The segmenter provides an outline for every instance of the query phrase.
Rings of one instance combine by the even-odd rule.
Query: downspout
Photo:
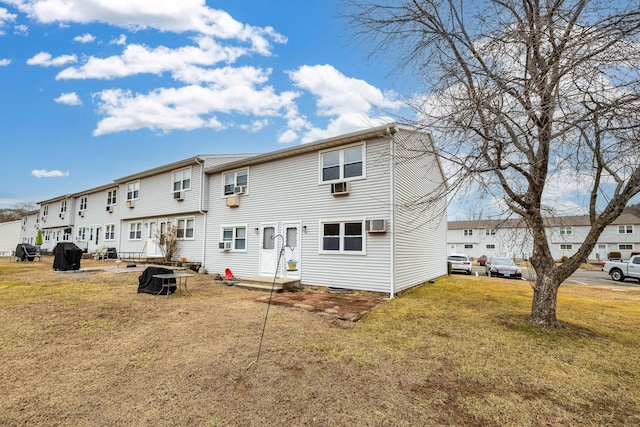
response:
[[[201,176],[200,187],[199,200],[198,205],[199,213],[203,215],[203,225],[204,229],[203,233],[202,254],[202,261],[201,268],[203,271],[207,270],[205,265],[206,255],[207,229],[207,212],[203,211],[203,204],[205,183],[204,162],[200,163],[199,159],[197,156],[194,161],[200,166]]]
[[[386,131],[390,138],[389,146],[390,160],[390,205],[389,209],[390,225],[389,229],[390,235],[390,253],[391,257],[390,272],[390,293],[389,298],[393,299],[395,295],[396,282],[395,271],[396,260],[395,235],[395,158],[395,150],[394,137],[395,131],[393,131],[388,127]]]

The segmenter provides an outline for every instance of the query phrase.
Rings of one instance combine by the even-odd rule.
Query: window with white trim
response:
[[[60,213],[64,213],[67,212],[67,202],[68,201],[64,200],[60,202],[62,203],[61,204]]]
[[[572,226],[561,226],[559,231],[560,233],[560,235],[572,235],[573,233],[573,231]]]
[[[114,189],[108,190],[107,189],[106,205],[108,206],[112,206],[116,204],[117,202],[117,190],[115,187]]]
[[[495,249],[496,247],[496,245],[494,244],[486,244],[486,249]]]
[[[48,205],[44,205],[43,208],[43,212],[42,216],[45,217],[49,216],[48,215]]]
[[[320,153],[321,169],[321,181],[326,183],[331,182],[342,181],[357,178],[364,177],[364,172],[365,166],[364,162],[365,154],[364,145],[359,145],[336,150],[324,152]]]
[[[248,169],[245,169],[236,171],[223,174],[223,196],[230,196],[235,194],[235,187],[244,187],[244,191],[246,192],[248,188]]]
[[[105,241],[111,241],[115,240],[115,224],[106,224],[105,227],[105,233],[104,237]]]
[[[174,193],[191,189],[191,167],[175,171],[172,174],[172,181],[173,179],[172,189]]]
[[[133,222],[129,223],[129,240],[141,240],[142,238],[142,222]]]
[[[71,233],[72,229],[70,228],[64,228],[63,231],[63,241],[70,241],[71,239]]]
[[[221,237],[222,235],[222,241],[228,241],[232,242],[232,246],[233,250],[246,251],[246,233],[247,229],[246,226],[228,226],[222,228]]]
[[[139,193],[140,181],[136,181],[128,183],[127,184],[127,199],[125,200],[134,200],[139,198]]]
[[[560,244],[560,249],[563,250],[571,250],[573,249],[573,245],[571,244]]]
[[[633,225],[619,225],[618,228],[618,234],[633,234]]]
[[[87,205],[88,197],[86,196],[80,197],[79,210],[82,211],[87,209]]]
[[[622,251],[623,250],[633,250],[633,244],[618,244],[618,250]]]
[[[85,241],[86,237],[86,228],[84,227],[78,227],[77,232],[77,241]]]
[[[473,244],[465,244],[464,247],[466,249],[473,249]]]
[[[177,218],[176,225],[177,229],[176,234],[177,238],[182,239],[194,239],[194,226],[195,220],[192,216],[191,218]]]
[[[466,236],[473,236],[473,229],[465,229],[463,233],[465,237]]]
[[[496,234],[496,230],[494,229],[485,229],[485,235],[488,236],[494,236]]]
[[[336,253],[345,253],[364,252],[364,225],[363,221],[346,221],[344,222],[327,222],[321,224],[322,236],[321,250],[327,252]]]

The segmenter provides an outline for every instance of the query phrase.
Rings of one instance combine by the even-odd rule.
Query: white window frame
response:
[[[320,232],[319,245],[319,253],[324,254],[362,255],[366,255],[366,246],[367,234],[365,230],[365,219],[340,219],[338,220],[324,220],[320,222],[319,227]],[[356,223],[361,224],[361,234],[359,235],[361,239],[361,250],[357,251],[353,250],[345,250],[345,239],[348,238],[345,233],[346,224],[354,224]],[[325,237],[331,237],[324,234],[325,230],[324,225],[335,224],[339,226],[337,238],[339,239],[338,250],[324,249],[324,241]]]
[[[70,227],[66,227],[61,231],[63,232],[62,237],[63,241],[70,241],[71,239],[72,234],[72,230]],[[67,232],[68,231],[70,232]]]
[[[496,232],[496,230],[494,229],[485,229],[485,235],[488,236],[495,236]]]
[[[243,168],[237,170],[226,172],[222,174],[222,186],[221,190],[223,198],[232,197],[235,195],[234,187],[242,186],[246,187],[245,194],[248,194],[249,190],[249,168]],[[232,192],[227,192],[226,189],[227,183],[226,185],[227,176],[233,176],[233,184],[228,184],[233,186]],[[246,176],[246,183],[239,182],[238,179],[239,176]]]
[[[128,240],[133,241],[137,241],[142,240],[142,222],[140,221],[131,221],[133,222],[129,222],[128,233]],[[133,238],[132,233],[135,233]]]
[[[88,196],[83,196],[80,198],[79,205],[79,210],[82,211],[86,210],[87,208]]]
[[[560,250],[564,251],[567,250],[573,250],[573,244],[560,244]]]
[[[488,249],[496,249],[496,245],[494,244],[486,244],[485,248]]]
[[[467,237],[473,236],[473,229],[464,229],[463,232],[464,236],[469,236]]]
[[[105,231],[104,236],[104,240],[107,241],[115,241],[115,224],[105,224],[104,227]]]
[[[48,205],[44,205],[43,208],[43,212],[42,217],[44,218],[48,216],[49,205],[48,207]]]
[[[618,251],[632,251],[634,250],[634,246],[633,243],[625,243],[623,244],[618,244]]]
[[[67,200],[62,200],[60,206],[60,213],[66,213],[67,211]]]
[[[323,150],[319,152],[319,173],[318,178],[320,184],[329,184],[339,182],[359,180],[366,178],[366,143],[358,143],[341,147],[338,149],[333,149]],[[351,150],[357,148],[361,148],[361,157],[360,161],[361,165],[361,174],[356,176],[345,177],[345,151]],[[324,179],[324,155],[333,153],[337,153],[339,158],[338,161],[339,174],[338,178],[332,179]]]
[[[633,225],[618,225],[618,234],[634,234],[634,229]]]
[[[234,225],[225,225],[221,226],[220,231],[220,242],[227,241],[232,241],[232,247],[231,251],[238,252],[247,252],[248,240],[248,228],[246,224],[236,224]],[[237,242],[244,240],[244,248],[238,249],[237,246]],[[244,230],[244,239],[239,238],[238,230],[242,229]],[[225,238],[225,231],[231,231],[231,238]]]
[[[573,235],[573,227],[571,226],[561,226],[559,229],[559,231],[560,235],[564,235],[568,236]]]
[[[172,172],[172,193],[175,193],[183,191],[191,190],[192,168],[190,167],[186,167]]]
[[[137,181],[132,181],[127,183],[126,185],[127,191],[127,196],[126,200],[128,201],[131,200],[135,200],[139,199],[140,185],[140,180],[135,180]]]
[[[472,244],[464,244],[464,249],[473,249],[474,247],[474,245]]]
[[[175,219],[176,231],[177,235],[177,239],[182,240],[195,240],[195,219],[194,215],[189,217],[180,217]],[[189,229],[191,232],[191,236],[187,236]],[[188,227],[189,222],[191,222],[191,228]]]
[[[86,239],[86,227],[78,227],[77,232],[77,241],[85,241]]]
[[[118,189],[117,188],[113,188],[106,191],[106,206],[113,206],[117,204],[117,193]]]

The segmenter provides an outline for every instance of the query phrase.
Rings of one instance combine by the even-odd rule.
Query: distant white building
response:
[[[447,242],[448,253],[464,253],[476,258],[482,255],[490,256],[505,256],[515,258],[528,258],[532,255],[533,241],[522,220],[508,219],[510,220],[484,220],[448,221]],[[623,258],[629,258],[632,252],[640,252],[640,218],[632,214],[623,213],[611,224],[606,227],[589,257],[592,260],[607,259],[610,252],[620,252]],[[558,260],[565,256],[572,256],[582,243],[590,228],[589,216],[577,216],[556,217],[547,219],[546,226],[548,241],[553,257]]]

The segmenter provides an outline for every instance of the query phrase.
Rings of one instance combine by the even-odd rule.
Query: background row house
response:
[[[446,274],[446,203],[444,197],[437,197],[428,203],[416,203],[427,194],[444,194],[445,179],[429,134],[395,125],[388,125],[262,154],[220,155],[201,155],[116,179],[112,183],[77,193],[57,197],[39,202],[40,209],[24,219],[22,241],[32,241],[38,228],[43,232],[43,250],[52,249],[58,241],[71,241],[90,254],[104,247],[114,247],[120,256],[162,257],[157,238],[170,225],[177,227],[179,242],[176,257],[199,263],[210,273],[219,273],[230,267],[239,276],[265,276],[284,275],[298,279],[304,284],[386,292],[392,295],[411,287]]]
[[[531,256],[533,245],[532,238],[522,220],[511,219],[501,220],[486,220],[451,221],[448,224],[447,242],[448,253],[463,253],[476,258],[482,255],[490,256],[502,256],[525,259]],[[640,218],[630,213],[623,213],[604,230],[589,257],[590,260],[608,260],[610,252],[620,252],[622,259],[628,259],[633,252],[640,251]],[[549,246],[554,259],[561,260],[563,256],[572,256],[584,241],[590,229],[589,215],[569,216],[546,218],[546,232]]]

